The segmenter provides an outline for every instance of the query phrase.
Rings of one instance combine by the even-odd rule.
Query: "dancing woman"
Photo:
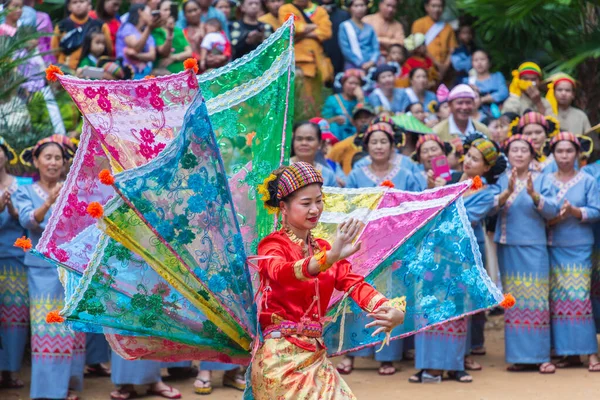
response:
[[[366,283],[362,276],[352,273],[350,264],[346,259],[360,249],[360,243],[353,243],[361,228],[361,222],[351,219],[339,225],[336,240],[331,245],[325,241],[311,236],[311,230],[317,226],[323,209],[323,201],[321,189],[323,178],[310,164],[299,162],[274,171],[259,189],[267,207],[280,212],[283,218],[283,228],[264,238],[258,246],[258,255],[266,258],[259,262],[262,297],[260,305],[259,320],[265,340],[257,351],[252,364],[252,385],[256,400],[280,398],[327,399],[355,399],[354,395],[327,358],[327,352],[323,344],[322,333],[322,319],[334,289],[347,292],[354,301],[375,320],[365,327],[377,327],[374,334],[390,331],[404,320],[404,303],[402,299],[389,300]]]

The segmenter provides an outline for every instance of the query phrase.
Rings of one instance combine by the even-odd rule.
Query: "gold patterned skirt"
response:
[[[289,399],[308,400],[337,400],[356,399],[348,386],[328,359],[326,351],[317,339],[294,335],[288,339],[312,347],[316,347],[316,351],[309,351],[304,349],[284,338],[267,338],[255,355],[252,365],[252,382],[253,394],[256,400],[285,400]]]

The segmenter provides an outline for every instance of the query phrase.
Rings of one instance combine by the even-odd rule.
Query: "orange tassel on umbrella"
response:
[[[196,74],[199,72],[198,61],[194,58],[189,58],[185,60],[183,64],[185,69],[187,70],[192,69]]]
[[[53,82],[57,80],[58,79],[57,75],[64,75],[64,74],[60,69],[60,68],[54,65],[50,64],[46,70],[46,79],[49,81]]]
[[[104,169],[102,170],[101,170],[98,176],[101,182],[102,183],[106,185],[113,185],[115,181],[114,177],[110,172],[108,169]]]
[[[504,298],[500,304],[503,308],[507,309],[511,308],[515,305],[516,301],[515,297],[512,294],[508,293],[504,295]]]
[[[383,187],[393,188],[396,186],[389,180],[385,180],[379,185]]]
[[[66,320],[61,316],[58,310],[54,310],[54,311],[49,312],[46,317],[46,321],[48,324],[53,323],[62,323]]]
[[[87,209],[87,213],[92,217],[97,219],[102,217],[103,215],[103,208],[101,204],[97,202],[92,202],[88,205]]]

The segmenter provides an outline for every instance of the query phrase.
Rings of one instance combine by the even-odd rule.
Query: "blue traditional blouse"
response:
[[[347,188],[363,188],[380,186],[383,182],[387,180],[391,181],[396,189],[410,191],[420,191],[420,186],[416,179],[410,170],[403,168],[400,162],[396,162],[392,164],[392,168],[386,176],[382,178],[378,177],[372,171],[369,164],[361,167],[355,166],[350,173],[346,185]]]
[[[482,222],[485,218],[492,210],[494,208],[495,192],[490,186],[484,186],[481,190],[468,194],[463,197],[464,203],[467,213],[468,218],[472,226],[478,243],[485,243],[485,237]]]
[[[547,245],[546,228],[546,221],[551,219],[558,215],[559,209],[556,202],[556,191],[547,175],[532,171],[535,191],[541,196],[537,207],[526,191],[527,180],[517,180],[514,191],[503,207],[499,208],[494,241],[505,245]],[[498,195],[507,189],[511,171],[502,175],[496,184],[492,186],[495,196],[495,205],[498,206]]]
[[[328,96],[325,102],[321,113],[323,118],[328,119],[338,116],[345,116],[345,124],[339,124],[335,122],[330,122],[330,127],[331,131],[340,141],[346,139],[346,138],[355,134],[356,130],[351,120],[353,111],[357,104],[357,100],[347,100],[340,94]]]
[[[22,258],[24,254],[23,250],[14,246],[13,244],[17,238],[24,236],[26,233],[24,228],[19,223],[18,219],[13,218],[10,214],[6,206],[4,210],[0,214],[0,258],[8,258],[17,257]],[[13,204],[15,204],[15,200],[14,195],[20,186],[18,178],[15,177],[12,184],[6,189],[11,195]],[[0,196],[5,192],[0,190]]]
[[[562,182],[558,180],[554,174],[547,175],[549,180],[555,188],[556,194],[555,201],[560,208],[566,199],[572,205],[581,209],[582,215],[581,221],[571,216],[550,227],[548,234],[548,246],[554,246],[558,247],[567,246],[590,245],[594,243],[593,227],[592,223],[600,220],[600,192],[596,180],[591,176],[583,172],[579,172],[569,182]]]
[[[340,48],[346,62],[346,69],[351,68],[360,68],[364,63],[371,62],[377,63],[380,56],[380,51],[379,42],[375,31],[371,25],[364,23],[362,29],[357,26],[352,20],[347,20],[340,25],[338,33],[338,39]],[[347,34],[347,29],[354,31],[357,41],[356,43],[353,43],[352,38]]]
[[[393,97],[391,101],[384,96],[383,92],[379,89],[375,89],[367,98],[368,103],[370,104],[379,111],[383,110],[388,111],[395,113],[404,113],[406,109],[411,103],[404,89],[395,88],[393,91]]]

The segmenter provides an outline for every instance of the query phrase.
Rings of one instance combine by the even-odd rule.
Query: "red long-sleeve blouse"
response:
[[[326,271],[315,276],[309,275],[308,268],[311,256],[302,240],[284,230],[279,230],[266,237],[258,244],[258,256],[271,256],[272,258],[260,260],[259,265],[261,281],[263,288],[263,295],[259,320],[263,330],[269,326],[276,324],[284,320],[298,322],[306,315],[311,321],[320,322],[317,304],[313,304],[315,294],[315,279],[318,279],[321,314],[325,314],[334,289],[345,292],[350,291],[349,295],[364,311],[372,312],[388,300],[364,280],[363,276],[351,272],[351,264],[345,260],[338,261]],[[312,243],[314,253],[332,248],[327,241],[320,239],[314,239]]]

